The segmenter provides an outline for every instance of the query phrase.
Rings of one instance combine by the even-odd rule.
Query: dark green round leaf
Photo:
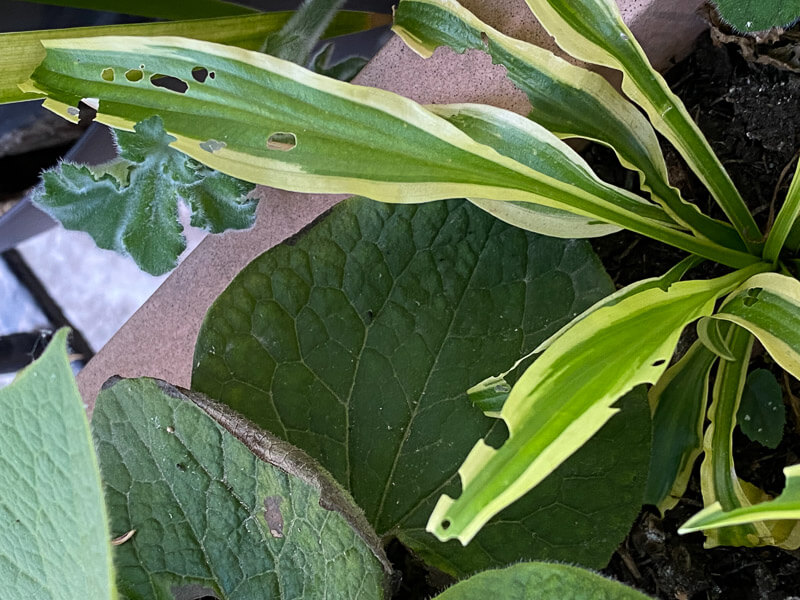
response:
[[[786,416],[782,388],[771,372],[765,369],[756,369],[748,374],[737,415],[737,422],[742,430],[751,440],[756,441],[769,448],[775,449],[782,439]]]
[[[381,537],[397,537],[433,565],[458,576],[528,558],[566,560],[596,567],[604,566],[639,510],[649,454],[649,411],[643,396],[624,402],[623,411],[595,439],[530,494],[501,514],[466,549],[457,542],[444,544],[425,531],[426,522],[440,493],[458,494],[457,469],[475,443],[493,427],[499,442],[502,424],[485,417],[468,399],[466,390],[487,377],[503,371],[612,288],[587,243],[540,237],[504,224],[466,202],[452,201],[410,206],[386,205],[355,198],[340,204],[328,217],[299,238],[268,251],[244,269],[209,311],[196,346],[193,387],[223,401],[264,428],[310,453],[351,493]]]

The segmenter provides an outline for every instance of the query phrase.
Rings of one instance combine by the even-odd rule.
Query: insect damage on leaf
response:
[[[85,231],[90,234],[99,247],[131,256],[140,268],[154,275],[164,274],[176,266],[178,256],[187,247],[177,213],[178,197],[182,198],[191,210],[191,225],[216,233],[231,229],[245,229],[253,225],[257,200],[246,197],[255,186],[208,168],[170,147],[175,138],[165,132],[161,117],[153,116],[137,124],[134,132],[117,131],[115,135],[120,157],[102,165],[89,167],[65,163],[43,173],[43,183],[33,197],[39,206],[69,229]],[[200,144],[211,153],[225,146],[223,141],[209,140]],[[125,76],[132,77],[130,70]]]

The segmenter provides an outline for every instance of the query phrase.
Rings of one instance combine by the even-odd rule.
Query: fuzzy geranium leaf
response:
[[[169,146],[176,139],[165,132],[160,117],[155,116],[137,124],[134,132],[118,131],[116,137],[121,157],[98,167],[79,166],[65,163],[43,174],[43,184],[34,196],[38,205],[69,229],[85,231],[91,235],[99,247],[130,255],[141,269],[153,275],[160,275],[174,268],[186,244],[178,218],[178,200],[181,196],[193,211],[191,224],[217,233],[230,229],[245,229],[253,224],[256,202],[246,196],[255,186],[202,166]]]

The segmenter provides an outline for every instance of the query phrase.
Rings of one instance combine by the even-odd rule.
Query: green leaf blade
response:
[[[761,2],[753,0],[713,0],[722,18],[734,28],[740,32],[750,32],[763,31],[775,27],[787,27],[800,18],[800,6],[793,2]]]
[[[748,374],[743,391],[741,403],[738,410],[737,421],[741,429],[751,440],[756,441],[768,448],[776,449],[782,438],[786,417],[782,388],[772,373],[765,369],[755,369]]]
[[[750,252],[759,252],[762,234],[729,176],[680,100],[670,90],[663,78],[650,64],[644,52],[624,22],[615,3],[611,0],[526,0],[536,17],[564,50],[573,56],[582,60],[620,70],[623,74],[622,89],[630,98],[644,109],[654,127],[676,147],[692,169],[709,189],[717,202],[731,221]]]
[[[464,196],[492,200],[530,202],[629,228],[693,252],[738,267],[754,263],[757,257],[681,232],[674,223],[640,213],[647,206],[637,202],[634,212],[626,195],[606,187],[604,198],[579,184],[568,184],[526,166],[469,137],[453,125],[410,100],[381,90],[367,89],[326,78],[279,59],[235,48],[180,38],[105,37],[45,42],[49,52],[25,90],[49,93],[45,106],[67,117],[73,104],[86,95],[100,99],[97,120],[124,130],[156,113],[163,118],[166,130],[177,139],[172,146],[206,165],[242,179],[294,191],[360,194],[383,202],[416,203]],[[163,73],[185,82],[186,90],[179,93],[150,85],[151,76]],[[559,139],[538,126],[536,136],[530,136],[531,149],[564,146]],[[105,81],[98,73],[112,67],[123,74],[131,69],[143,71],[142,79]],[[201,83],[188,79],[195,65],[201,65],[216,76]],[[225,142],[226,146],[209,151],[210,142]]]
[[[762,273],[745,282],[722,306],[713,318],[732,322],[746,329],[756,336],[776,362],[795,377],[800,377],[800,329],[797,325],[800,320],[800,282],[791,277],[776,273]]]
[[[455,500],[445,495],[440,498],[429,522],[428,529],[444,540],[456,538],[465,545],[491,517],[531,489],[592,436],[617,411],[611,407],[620,396],[638,384],[656,381],[664,371],[685,325],[698,318],[710,314],[718,297],[734,287],[748,275],[746,270],[716,280],[677,282],[666,291],[656,288],[646,290],[614,305],[593,312],[562,335],[537,359],[515,385],[501,412],[510,433],[508,440],[497,450],[482,441],[478,442],[459,470],[462,482],[462,494]]]
[[[503,65],[510,80],[527,95],[533,107],[528,117],[561,137],[580,137],[606,144],[615,151],[624,165],[639,171],[643,185],[654,193],[654,199],[663,203],[673,218],[705,236],[733,248],[743,248],[734,232],[728,227],[701,214],[697,207],[684,201],[676,190],[669,186],[666,167],[655,133],[645,117],[630,103],[621,97],[602,76],[574,65],[537,46],[508,37],[483,22],[452,0],[403,0],[395,12],[394,30],[416,52],[426,58],[439,46],[447,45],[461,54],[468,49],[482,50],[490,55],[494,63]]]
[[[205,399],[151,379],[119,380],[99,394],[93,418],[93,426],[113,528],[137,531],[133,537],[116,549],[120,589],[131,597],[174,597],[178,590],[200,587],[223,600],[260,597],[291,598],[306,594],[312,597],[383,598],[386,560],[372,531],[356,529],[358,510],[321,469],[304,454],[256,429],[239,417]]]
[[[703,426],[706,412],[710,371],[717,359],[716,355],[699,342],[695,342],[680,361],[668,369],[648,393],[653,413],[653,441],[647,486],[644,498],[645,503],[654,504],[662,513],[674,507],[685,491],[695,462],[703,447]]]
[[[414,206],[389,206],[351,198],[290,246],[277,246],[252,263],[217,301],[207,316],[196,347],[193,386],[219,398],[273,432],[299,446],[321,461],[352,493],[382,537],[399,539],[431,564],[457,576],[530,557],[578,561],[599,569],[627,530],[636,511],[648,457],[649,417],[642,399],[595,445],[512,511],[488,526],[477,545],[442,544],[425,531],[425,524],[438,494],[456,487],[455,470],[476,440],[497,425],[471,406],[465,391],[475,380],[503,368],[611,288],[583,244],[538,237],[507,226],[463,201]],[[574,486],[561,481],[580,482],[582,491],[597,498],[597,507],[572,509]],[[573,543],[576,534],[594,541]],[[619,503],[620,489],[631,502]],[[607,478],[618,477],[612,492]],[[593,457],[601,455],[608,457],[601,465]],[[555,526],[568,520],[569,528]]]
[[[555,598],[562,598],[568,600],[603,600],[607,599],[630,600],[646,600],[648,597],[634,589],[591,572],[573,566],[547,563],[522,563],[505,569],[480,573],[460,582],[434,598],[434,600],[485,600],[488,596],[505,600],[527,600]]]
[[[67,331],[62,329],[54,337],[40,359],[19,374],[14,382],[0,391],[0,405],[4,416],[0,424],[0,435],[5,447],[0,460],[0,573],[5,595],[10,598],[43,598],[64,599],[82,597],[92,600],[112,600],[116,598],[109,532],[99,472],[85,412],[66,354]]]

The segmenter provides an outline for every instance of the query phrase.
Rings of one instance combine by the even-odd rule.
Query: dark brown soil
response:
[[[681,96],[732,177],[763,230],[768,226],[786,194],[800,142],[800,75],[765,65],[745,61],[735,45],[714,47],[707,34],[700,39],[695,53],[670,71],[668,78],[674,90]],[[800,597],[800,553],[771,548],[728,548],[703,549],[703,534],[677,536],[676,529],[702,506],[699,488],[699,468],[696,469],[684,499],[661,520],[654,509],[645,508],[605,572],[657,598],[676,600],[722,599],[729,600],[783,600]],[[733,442],[738,475],[776,496],[784,486],[783,466],[800,462],[800,423],[791,401],[787,400],[787,423],[782,443],[772,451],[737,433]],[[683,257],[683,253],[635,235],[623,233],[598,240],[594,246],[618,286],[662,273]],[[721,217],[702,185],[672,153],[668,152],[670,171],[686,197],[695,200],[704,211]],[[613,155],[603,148],[592,148],[589,153],[590,160],[603,177],[617,184],[631,183],[631,175],[614,167]],[[782,374],[758,347],[754,365],[769,368],[783,381]]]

